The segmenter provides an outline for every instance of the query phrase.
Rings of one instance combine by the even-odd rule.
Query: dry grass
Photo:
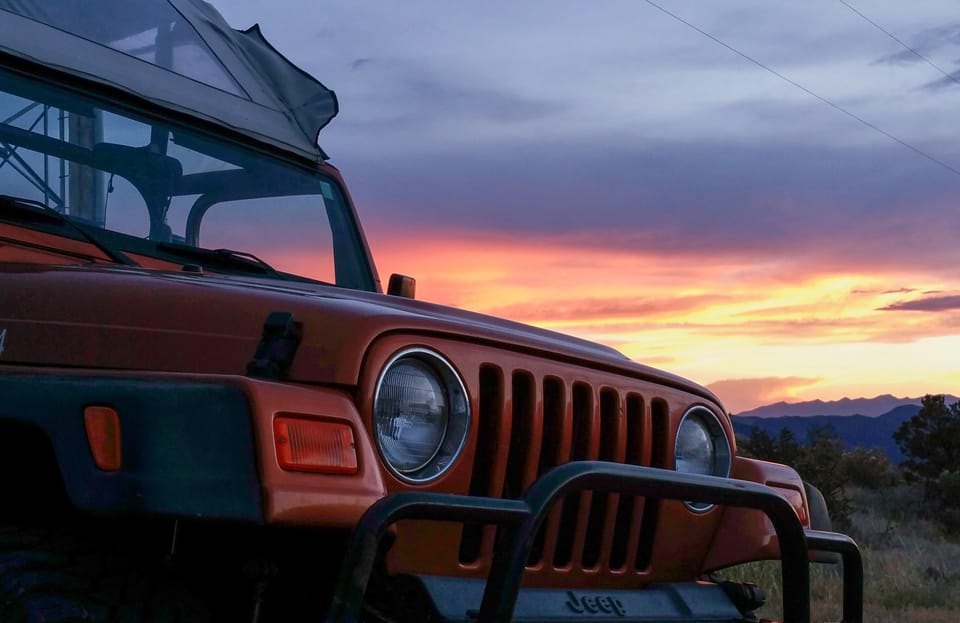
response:
[[[864,558],[865,586],[865,620],[877,623],[914,623],[960,621],[960,541],[946,537],[935,524],[918,516],[920,493],[908,485],[880,491],[856,490],[852,495],[855,510],[852,525],[848,532],[859,544]],[[839,569],[829,565],[814,565],[811,569],[811,607],[813,621],[839,621],[841,617],[841,586]],[[746,564],[726,571],[721,575],[739,581],[750,581],[766,588],[769,603],[760,611],[761,617],[780,618],[780,574],[778,561]]]

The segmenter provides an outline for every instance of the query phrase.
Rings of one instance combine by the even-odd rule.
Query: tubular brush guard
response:
[[[526,562],[532,542],[553,503],[566,494],[587,490],[751,508],[763,511],[772,522],[780,544],[783,585],[783,623],[810,623],[808,551],[827,551],[840,553],[843,563],[843,623],[862,623],[863,582],[862,561],[858,547],[850,537],[841,534],[804,529],[790,503],[770,488],[757,483],[600,461],[583,461],[557,466],[534,483],[521,499],[515,500],[433,493],[403,492],[385,497],[368,509],[358,524],[345,558],[327,619],[328,623],[359,623],[367,587],[374,569],[379,544],[389,525],[403,519],[418,519],[495,524],[498,530],[494,560],[487,578],[477,619],[478,623],[508,623],[512,619]]]

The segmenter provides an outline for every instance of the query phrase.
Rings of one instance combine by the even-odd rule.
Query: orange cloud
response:
[[[642,299],[596,298],[580,299],[559,299],[551,301],[518,303],[508,306],[489,309],[490,313],[517,319],[526,322],[601,321],[672,316],[693,312],[731,299],[721,295],[695,295],[672,298]]]
[[[760,406],[776,402],[796,399],[795,391],[799,389],[811,387],[822,383],[823,378],[781,377],[767,377],[761,378],[727,379],[708,384],[708,388],[716,394],[724,403],[729,412],[736,414]]]

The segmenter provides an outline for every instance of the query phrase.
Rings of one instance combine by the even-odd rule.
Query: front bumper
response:
[[[534,483],[522,498],[514,500],[431,493],[403,492],[386,497],[370,508],[358,525],[344,563],[327,621],[333,623],[360,621],[368,584],[376,566],[380,542],[390,525],[401,519],[423,519],[494,524],[498,527],[496,554],[479,603],[465,612],[438,612],[442,619],[507,623],[517,617],[529,621],[555,620],[546,609],[523,605],[541,602],[519,587],[533,540],[554,502],[567,493],[590,490],[658,498],[718,504],[760,510],[770,519],[776,532],[782,565],[784,622],[805,623],[810,620],[809,587],[809,551],[830,551],[840,553],[843,560],[843,622],[850,623],[862,621],[863,576],[860,552],[853,540],[844,535],[804,529],[792,504],[774,490],[755,483],[598,461],[571,462],[553,469]],[[626,621],[663,621],[665,612],[652,611],[650,599],[630,598],[587,595],[587,602],[579,601],[574,604],[604,604],[614,612],[600,612],[608,619]],[[711,613],[686,611],[685,617],[679,608],[666,621],[731,620],[729,608],[716,606]],[[597,612],[573,612],[593,620]],[[453,600],[454,607],[462,607],[464,602]],[[518,602],[524,611],[517,611]]]

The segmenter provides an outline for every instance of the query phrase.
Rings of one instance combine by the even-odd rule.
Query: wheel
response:
[[[0,621],[7,623],[207,623],[210,619],[204,607],[187,592],[160,556],[152,560],[128,542],[100,532],[10,526],[0,528]]]

